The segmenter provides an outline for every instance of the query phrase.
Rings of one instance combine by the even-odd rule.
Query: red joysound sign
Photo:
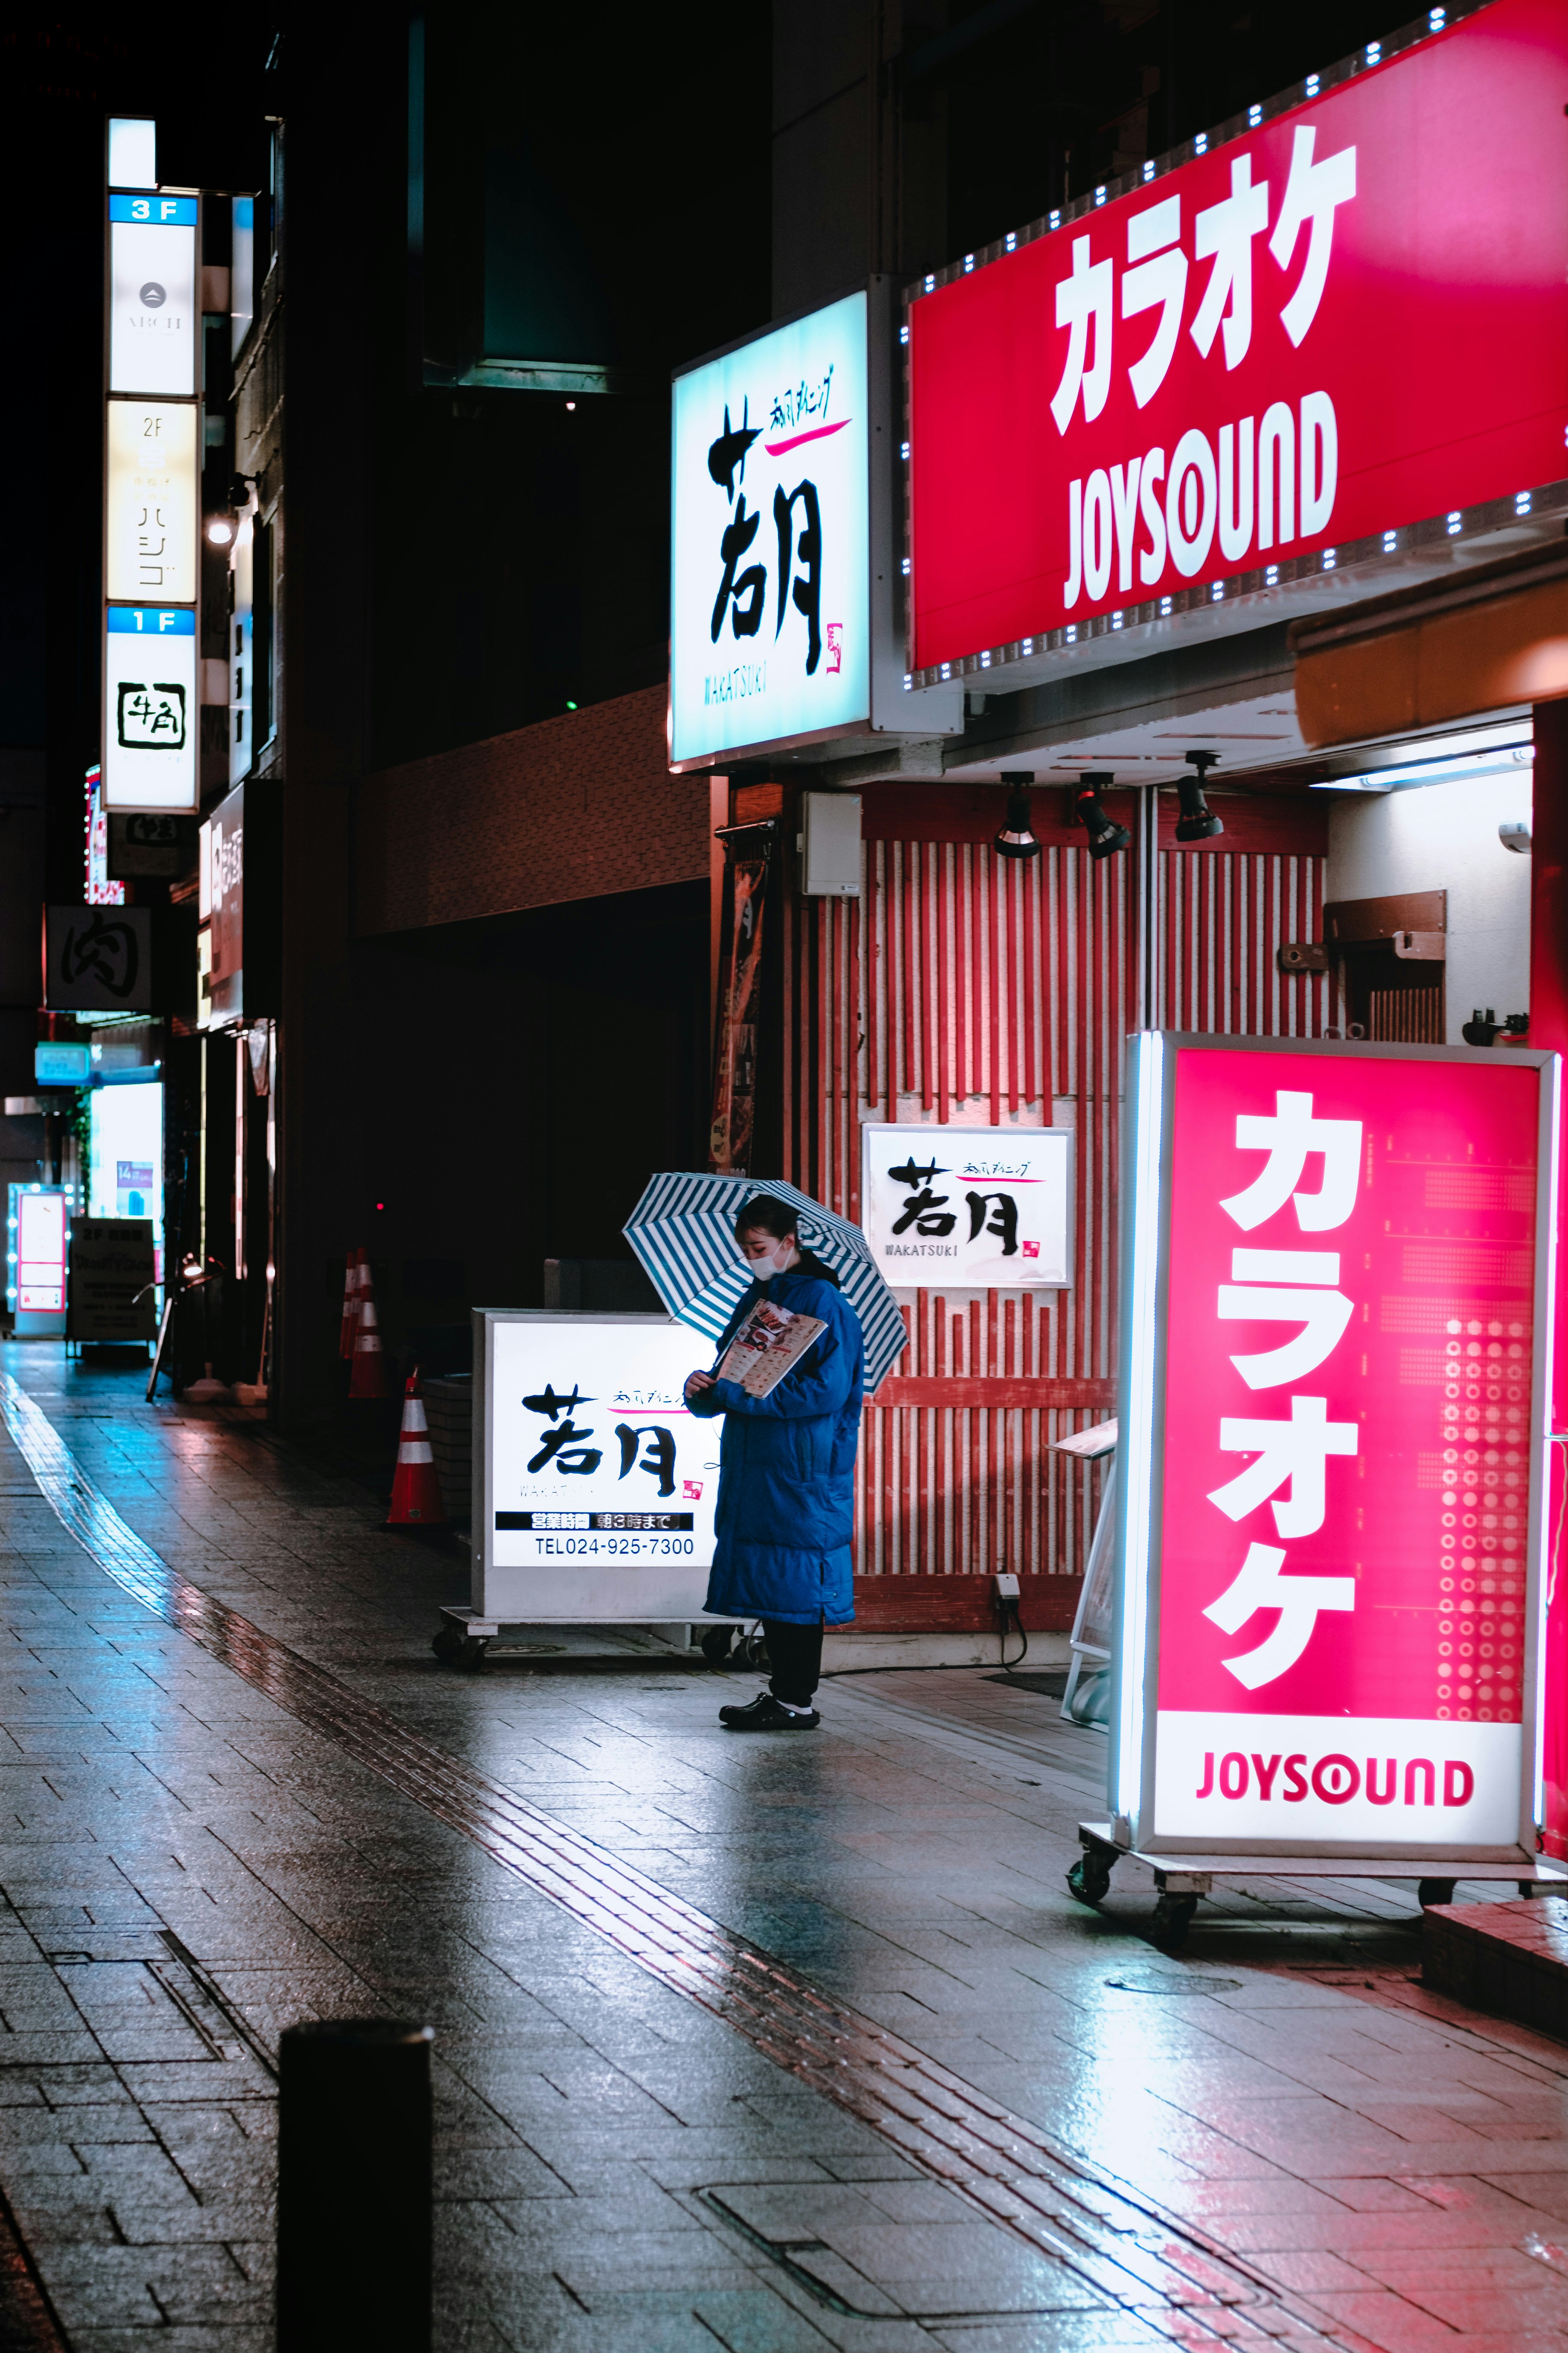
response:
[[[1111,614],[1160,614],[1162,599],[1269,586],[1310,557],[1319,570],[1337,547],[1389,534],[1499,499],[1520,499],[1568,475],[1568,8],[1562,0],[1499,0],[1387,58],[1372,44],[1349,79],[1284,111],[1255,108],[1256,124],[1122,194],[916,295],[909,310],[911,669],[920,683],[983,651],[1028,655],[1036,640]]]

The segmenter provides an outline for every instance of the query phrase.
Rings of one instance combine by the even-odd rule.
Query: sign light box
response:
[[[89,1047],[84,1043],[40,1041],[35,1045],[35,1082],[40,1086],[81,1088],[89,1085],[90,1078]]]
[[[682,1394],[687,1375],[710,1366],[712,1348],[689,1327],[661,1315],[475,1311],[477,1409],[483,1447],[480,1498],[476,1499],[473,1607],[484,1617],[528,1620],[661,1622],[700,1616],[712,1555],[721,1423],[690,1415]]]
[[[66,1305],[67,1230],[71,1196],[68,1188],[31,1185],[8,1187],[7,1300],[16,1316],[18,1334],[55,1329],[53,1319],[58,1318],[62,1330]],[[51,1319],[41,1327],[33,1319]]]
[[[1484,528],[1511,533],[1541,506],[1563,507],[1568,401],[1568,155],[1562,112],[1568,84],[1568,16],[1555,0],[1499,0],[1404,48],[1372,42],[1349,63],[1188,144],[1123,194],[1102,189],[917,286],[909,306],[911,676],[919,683],[1102,646],[1099,659],[1124,658],[1153,636],[1246,626],[1331,599],[1336,571],[1400,559],[1392,586],[1447,563],[1450,538]]]
[[[200,321],[197,269],[198,200],[194,197],[115,192],[109,196],[110,263],[109,392],[192,398],[199,390],[198,347]]]
[[[676,768],[734,752],[854,733],[868,724],[871,710],[868,296],[862,290],[675,376],[673,389],[670,762]]]
[[[862,1226],[879,1268],[892,1287],[987,1288],[1070,1287],[1072,1277],[1073,1132],[1067,1129],[984,1129],[868,1123],[862,1124]]]
[[[107,812],[141,810],[192,813],[198,807],[197,751],[199,737],[195,614],[190,607],[110,606],[106,612],[102,784],[102,805]]]
[[[114,399],[108,403],[107,417],[106,596],[112,602],[195,605],[198,595],[198,512],[199,498],[198,411],[196,404]]]
[[[1113,1709],[1110,1799],[1121,1841],[1157,1852],[1256,1852],[1534,1862],[1543,1526],[1558,1061],[1548,1054],[1144,1035],[1134,1040],[1123,1192],[1123,1324],[1119,1453],[1118,1685]]]

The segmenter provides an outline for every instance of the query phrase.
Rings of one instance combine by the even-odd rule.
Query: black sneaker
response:
[[[817,1728],[821,1720],[816,1711],[795,1712],[782,1705],[765,1688],[750,1704],[727,1706],[720,1710],[720,1721],[726,1728],[740,1731],[803,1730]]]

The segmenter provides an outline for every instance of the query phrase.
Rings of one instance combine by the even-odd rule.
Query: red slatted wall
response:
[[[994,789],[876,786],[864,795],[864,882],[859,902],[796,897],[792,861],[784,892],[785,1171],[803,1188],[849,1216],[859,1214],[859,1121],[1071,1124],[1077,1134],[1075,1282],[1072,1291],[952,1302],[923,1290],[906,1312],[911,1345],[864,1421],[856,1560],[858,1574],[1082,1573],[1101,1474],[1048,1451],[1052,1441],[1113,1411],[1116,1336],[1116,1198],[1123,1039],[1142,1018],[1163,1028],[1250,1034],[1318,1035],[1331,1016],[1326,978],[1279,973],[1279,945],[1321,936],[1325,832],[1318,805],[1225,798],[1226,836],[1192,850],[1177,848],[1163,795],[1157,849],[1140,826],[1137,796],[1110,796],[1107,807],[1135,831],[1132,851],[1095,864],[1065,824],[1045,822],[1054,795],[1037,795],[1035,825],[1047,847],[1026,864],[999,859],[989,846],[1001,805]]]

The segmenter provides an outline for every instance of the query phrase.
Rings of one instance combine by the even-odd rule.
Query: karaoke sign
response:
[[[1181,1847],[1510,1851],[1530,1838],[1544,1331],[1539,1314],[1550,1221],[1540,1140],[1556,1071],[1552,1057],[1408,1049],[1247,1049],[1167,1038],[1162,1043],[1162,1285],[1149,1459],[1148,1708],[1153,1729],[1142,1834]]]
[[[1405,561],[1400,533],[1426,522],[1459,530],[1465,512],[1502,499],[1529,514],[1533,493],[1564,478],[1568,405],[1568,17],[1555,0],[1496,0],[1453,25],[1435,9],[1429,36],[1394,55],[1374,41],[1284,108],[1258,106],[1121,195],[1104,190],[917,287],[909,306],[910,672],[918,685],[972,658],[1027,659],[1045,636],[1150,619],[1230,602],[1236,593],[1280,595],[1310,574],[1315,597],[1346,546]]]

